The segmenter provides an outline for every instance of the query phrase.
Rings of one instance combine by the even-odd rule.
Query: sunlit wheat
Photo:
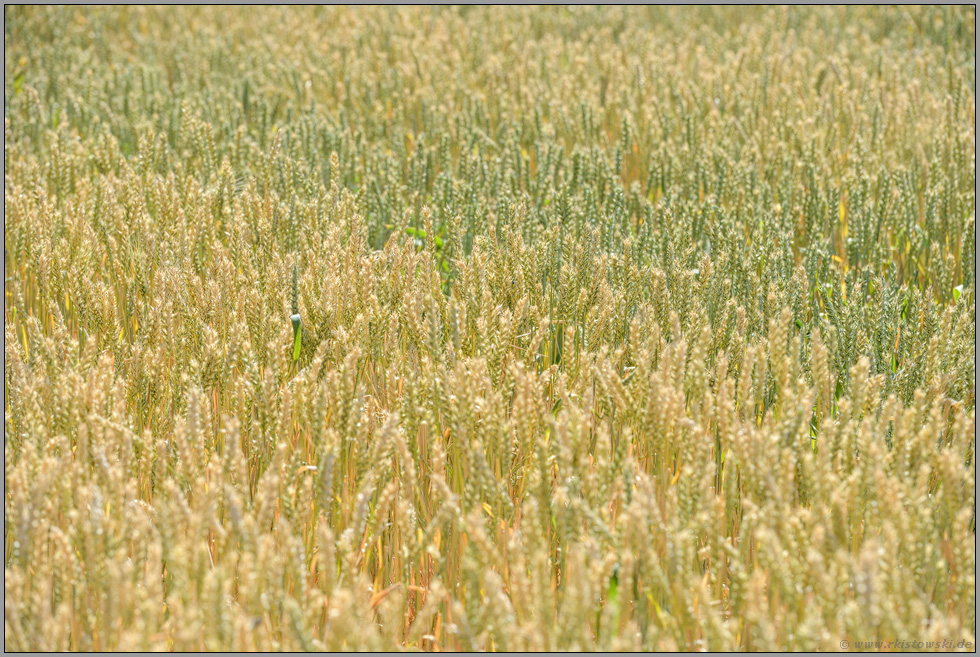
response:
[[[4,162],[4,646],[10,650],[839,650],[841,640],[975,640],[975,10],[970,7],[667,8],[13,7],[5,9]]]

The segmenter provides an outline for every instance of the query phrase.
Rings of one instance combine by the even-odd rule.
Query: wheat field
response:
[[[6,650],[457,650],[855,650],[864,642],[919,641],[919,648],[976,648],[975,11],[973,7],[668,8],[4,7],[4,638]]]

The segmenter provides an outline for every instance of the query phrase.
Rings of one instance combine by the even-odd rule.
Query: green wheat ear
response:
[[[294,339],[293,360],[298,361],[301,345],[302,322],[299,314],[294,314],[290,317],[294,333]]]

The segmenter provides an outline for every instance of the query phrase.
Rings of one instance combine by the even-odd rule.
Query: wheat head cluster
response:
[[[670,8],[10,7],[4,9],[4,636],[7,650],[839,650],[843,640],[976,641],[975,414],[975,9],[971,7]]]

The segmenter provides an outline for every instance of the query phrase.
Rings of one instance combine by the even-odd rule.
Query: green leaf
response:
[[[615,605],[618,601],[618,566],[617,566],[610,578],[607,598],[610,603]]]
[[[290,318],[293,327],[294,335],[294,339],[293,360],[298,362],[301,346],[302,322],[299,314],[293,314]]]

